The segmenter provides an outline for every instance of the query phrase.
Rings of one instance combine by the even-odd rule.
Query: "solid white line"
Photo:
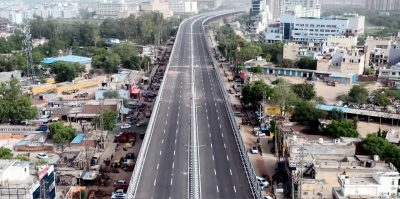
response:
[[[154,181],[154,187],[156,183],[156,178]]]
[[[157,171],[159,167],[159,164],[157,164]]]

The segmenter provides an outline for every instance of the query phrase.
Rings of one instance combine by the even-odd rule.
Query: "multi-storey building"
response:
[[[293,15],[297,17],[297,18],[304,17],[320,17],[320,9],[311,8],[306,8],[301,5],[291,4],[289,5],[284,5],[283,7],[283,11],[284,15]]]
[[[162,14],[164,18],[168,18],[173,16],[173,12],[170,9],[169,4],[167,0],[152,0],[150,1],[142,2],[140,5],[140,11],[145,12],[152,12],[156,11]]]
[[[400,1],[398,0],[367,0],[365,1],[366,9],[370,10],[387,11],[400,11]]]
[[[222,6],[223,2],[223,0],[196,0],[197,4],[197,8],[198,10],[203,9],[215,9],[221,6]]]
[[[345,35],[348,36],[356,36],[364,33],[365,20],[365,16],[358,15],[357,13],[346,13],[342,16],[345,18],[349,20],[348,29],[347,27]]]
[[[103,18],[118,18],[119,13],[127,10],[127,6],[124,1],[125,0],[121,0],[112,2],[108,2],[107,0],[102,0],[104,1],[99,1],[97,5],[96,14],[97,15]]]
[[[269,11],[269,7],[266,3],[266,0],[253,0],[252,3],[252,7],[250,10],[249,21],[246,22],[246,26],[249,32],[252,33],[257,34],[266,29],[267,25],[268,22],[271,16],[271,15]]]
[[[365,55],[361,53],[360,53],[359,49],[355,48],[350,49],[352,50],[348,50],[341,48],[336,50],[328,55],[322,56],[318,58],[317,59],[317,71],[342,72],[340,73],[355,73],[359,75],[363,74],[364,70],[364,65]]]
[[[0,18],[2,18],[7,19],[10,23],[11,24],[21,24],[23,20],[23,14],[22,12],[8,11],[0,11]]]
[[[327,46],[328,48],[332,48],[336,47],[343,48],[347,50],[350,50],[353,46],[357,45],[357,37],[353,37],[351,36],[347,37],[343,36],[333,36],[331,35],[327,37]],[[324,53],[326,53],[325,51]]]
[[[197,13],[198,11],[197,6],[197,2],[195,1],[179,1],[181,2],[170,3],[170,9],[174,14],[177,13]]]

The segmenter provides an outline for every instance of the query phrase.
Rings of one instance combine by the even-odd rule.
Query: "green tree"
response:
[[[36,107],[33,107],[31,102],[29,98],[25,95],[21,95],[21,86],[16,78],[12,78],[9,82],[0,82],[0,91],[2,98],[0,101],[0,122],[10,122],[16,124],[23,120],[35,118],[37,111]]]
[[[100,115],[93,118],[92,123],[95,126],[100,127],[101,121],[101,117],[104,125],[104,130],[111,131],[113,131],[116,125],[115,126],[115,121],[118,117],[118,113],[114,111],[104,110],[100,113]]]
[[[278,63],[278,66],[282,68],[293,68],[294,66],[294,62],[292,60],[288,59],[284,59]]]
[[[397,146],[389,142],[385,139],[383,137],[379,137],[375,134],[369,134],[366,139],[363,140],[361,145],[365,151],[366,150],[370,155],[377,155],[383,160],[387,162],[391,162],[398,170],[400,167],[400,151],[397,147]]]
[[[263,98],[264,91],[267,97],[268,97],[272,96],[274,91],[269,85],[265,84],[263,80],[257,80],[259,81],[252,82],[243,86],[242,91],[242,93],[241,91],[243,97],[242,99],[245,104],[247,104],[251,103],[253,106],[257,106],[258,102],[260,102]]]
[[[326,135],[336,137],[334,138],[345,137],[358,137],[359,135],[357,128],[352,121],[347,120],[343,120],[339,121],[334,120],[329,124],[324,127],[323,132]]]
[[[382,93],[377,93],[374,95],[375,101],[375,103],[379,104],[381,106],[388,107],[386,106],[390,105],[391,101],[389,97],[386,94]]]
[[[56,62],[52,64],[51,71],[52,73],[56,74],[55,82],[63,82],[67,81],[71,82],[72,81],[86,70],[85,67],[86,66],[81,65],[78,63],[57,62]]]
[[[293,91],[291,87],[285,81],[281,81],[281,83],[277,84],[273,89],[274,91],[271,96],[270,99],[269,103],[272,105],[280,107],[281,111],[283,111],[288,112],[292,110],[292,108],[297,102],[299,100],[297,96]]]
[[[56,122],[49,125],[49,130],[54,142],[63,146],[69,142],[73,140],[76,135],[76,130],[69,125],[67,126],[65,126],[63,122]]]
[[[283,53],[283,49],[284,43],[282,42],[275,42],[273,43],[266,43],[260,44],[261,50],[262,48],[262,53],[266,55],[271,55],[271,57],[270,61],[277,61],[278,55],[282,54]]]
[[[103,94],[103,99],[114,99],[118,98],[119,95],[117,91],[115,90],[106,90],[108,91],[104,91]]]
[[[298,84],[293,85],[292,88],[293,91],[300,99],[305,100],[310,100],[316,97],[315,85],[312,83],[305,81],[304,83]]]
[[[309,101],[298,101],[295,106],[295,109],[293,114],[292,115],[290,120],[298,123],[305,126],[315,127],[315,129],[318,125],[318,119],[322,118],[326,118],[327,114],[328,114],[326,111],[320,110],[315,107],[315,104]]]
[[[365,75],[366,75],[370,76],[375,75],[375,71],[372,69],[365,69],[363,73]]]
[[[327,118],[331,120],[341,121],[343,120],[345,115],[344,116],[344,112],[340,109],[336,108],[333,108],[330,112],[329,110],[328,116]]]
[[[350,99],[351,97],[351,101],[359,103],[366,103],[367,99],[369,94],[366,88],[360,85],[355,85],[350,89],[349,94]]]
[[[270,62],[272,58],[272,55],[268,53],[267,53],[265,57],[265,60],[268,62]]]
[[[314,59],[310,57],[302,57],[297,63],[297,67],[301,69],[303,69],[316,70],[317,65],[317,61]]]
[[[127,44],[123,43],[125,44],[121,44],[115,45],[113,47],[113,52],[119,55],[120,59],[121,59],[121,63],[124,68],[134,69],[134,63],[132,63],[132,57],[137,57],[138,55],[138,53],[133,45]]]
[[[29,161],[29,158],[20,154],[19,154],[14,158],[21,161]]]
[[[0,159],[11,159],[13,157],[12,150],[8,148],[6,148],[2,146],[1,148],[0,146]]]
[[[255,66],[257,67],[251,67],[251,72],[256,73],[263,73],[263,68],[259,65]]]
[[[32,49],[32,60],[33,64],[39,64],[41,60],[42,61],[43,61],[45,57],[42,53],[42,52],[39,51],[34,49],[33,51]]]
[[[101,69],[106,73],[111,73],[117,71],[118,68],[121,63],[121,60],[118,54],[114,53],[111,53],[111,52],[104,49],[97,49],[95,52],[95,54],[92,59],[92,63],[93,67],[100,69]]]
[[[14,66],[14,69],[19,69],[25,71],[26,69],[26,63],[27,63],[25,58],[21,53],[17,53],[12,56],[10,61],[11,61],[12,66]]]

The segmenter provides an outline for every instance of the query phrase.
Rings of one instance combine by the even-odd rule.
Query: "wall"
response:
[[[320,71],[327,71],[329,70],[329,66],[331,63],[331,61],[326,59],[320,59],[322,60],[317,60],[317,69],[315,70]]]
[[[14,149],[15,151],[20,152],[35,152],[39,151],[43,152],[46,151],[50,152],[54,151],[54,147],[49,145],[42,145],[44,146],[36,147],[20,146],[15,146]]]
[[[365,20],[365,16],[359,16],[355,17],[346,17],[349,21],[348,29],[349,28],[357,30],[358,35],[359,34],[363,34],[364,32]]]
[[[23,181],[27,179],[30,173],[29,172],[29,165],[28,163],[25,167],[17,166],[13,166],[13,165],[9,167],[5,173],[3,173],[3,176],[5,176],[5,178],[9,179],[10,182]]]
[[[348,73],[355,73],[359,75],[362,75],[364,70],[364,56],[346,56],[342,58],[346,60],[345,61],[341,63],[341,72]],[[349,61],[351,60],[355,61],[352,63]]]
[[[398,49],[390,49],[389,53],[388,66],[392,66],[395,65],[400,62],[400,48],[396,48]]]
[[[376,81],[383,84],[387,84],[389,80],[388,78],[380,77],[373,76],[369,76],[359,75],[357,80],[361,82],[366,81],[372,82]]]
[[[69,85],[63,86],[57,87],[59,88],[54,88],[54,92],[55,94],[59,94],[63,92],[63,91],[67,91],[75,89],[81,89],[93,86],[98,86],[99,82],[97,81],[86,81],[88,82],[83,82]]]
[[[25,135],[24,134],[20,134],[4,133],[0,133],[0,140],[16,139],[24,139],[25,137]]]
[[[342,189],[344,196],[355,195],[364,195],[377,196],[378,194],[378,187],[377,189],[376,185],[345,185],[345,187],[346,188]]]
[[[305,153],[317,154],[332,155],[355,156],[355,146],[337,145],[303,145],[299,146],[293,145],[294,146],[290,146],[290,153],[300,153],[300,148],[302,148],[306,149]]]
[[[352,48],[350,47],[357,44],[357,37],[353,37],[335,36],[329,36],[327,39],[327,46],[336,46],[344,48]]]

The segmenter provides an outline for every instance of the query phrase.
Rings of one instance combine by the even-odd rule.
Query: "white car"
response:
[[[261,177],[257,176],[256,177],[257,181],[262,184],[266,187],[270,186],[269,185],[269,182],[265,179]]]
[[[144,122],[140,122],[135,125],[138,127],[145,126],[145,123]]]
[[[120,127],[122,129],[127,129],[131,128],[131,125],[129,124],[125,124]]]
[[[124,199],[128,196],[124,193],[116,193],[118,194],[113,194],[111,197],[111,199]]]
[[[257,131],[254,133],[256,135],[254,136],[263,137],[267,135],[261,131]]]
[[[252,145],[250,149],[250,152],[253,154],[258,154],[258,150],[257,146],[253,145]]]
[[[45,159],[49,158],[47,154],[43,153],[38,153],[37,158],[40,159]]]

